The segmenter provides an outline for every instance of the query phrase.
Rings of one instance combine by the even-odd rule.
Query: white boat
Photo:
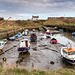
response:
[[[6,45],[7,43],[7,39],[3,39],[3,40],[5,43]]]
[[[23,31],[22,35],[28,35],[29,33],[28,29],[27,29]]]
[[[21,37],[22,35],[20,32],[19,33],[14,36],[16,37]]]
[[[62,47],[61,50],[61,55],[63,59],[69,63],[74,64],[75,64],[75,48],[67,47]]]
[[[30,44],[28,39],[24,39],[20,40],[20,41],[18,49],[19,52],[27,52],[30,48]]]
[[[33,32],[35,32],[35,29],[33,29]]]
[[[47,29],[46,33],[46,37],[49,38],[51,37],[51,34],[49,29]]]
[[[0,41],[0,50],[1,52],[4,46],[5,46],[5,42],[1,40]]]

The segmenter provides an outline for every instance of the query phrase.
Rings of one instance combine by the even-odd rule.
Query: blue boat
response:
[[[35,42],[37,39],[36,33],[32,33],[30,38],[31,42]]]
[[[72,35],[75,36],[75,32],[73,32]]]
[[[21,37],[23,35],[21,33],[17,33],[19,34],[15,35],[15,37]]]
[[[24,53],[22,52],[27,52],[30,48],[30,44],[28,40],[29,39],[24,39],[22,40],[21,40],[19,44],[18,51]]]
[[[15,40],[15,36],[11,36],[13,37],[9,37],[9,40]]]
[[[63,29],[59,29],[59,30],[63,32]]]

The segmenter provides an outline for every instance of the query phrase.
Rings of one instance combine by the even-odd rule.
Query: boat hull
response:
[[[46,35],[47,38],[50,38],[52,36],[50,35]]]
[[[66,58],[62,56],[63,59],[67,62],[71,64],[75,64],[75,60],[71,60]]]
[[[51,40],[50,43],[55,44],[58,42],[56,41]]]
[[[35,42],[37,39],[37,37],[32,37],[34,38],[30,38],[31,42]]]
[[[61,57],[67,62],[71,64],[75,65],[75,59],[73,60],[74,59],[70,59],[63,55],[63,49],[68,48],[66,47],[62,47],[61,50]]]
[[[72,35],[75,36],[75,32],[73,32]]]
[[[21,52],[26,52],[31,48],[29,47],[21,47],[23,48],[18,48],[18,51]]]

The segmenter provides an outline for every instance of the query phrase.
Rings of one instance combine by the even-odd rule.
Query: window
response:
[[[63,53],[66,54],[67,54],[67,52],[63,50]]]
[[[69,55],[75,55],[75,51],[70,51],[72,52],[68,52]]]

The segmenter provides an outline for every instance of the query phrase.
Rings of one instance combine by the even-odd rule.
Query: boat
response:
[[[33,29],[33,32],[35,32],[35,29]]]
[[[72,35],[75,36],[75,32],[73,32]]]
[[[58,41],[54,38],[53,37],[50,41],[50,43],[52,43],[56,44],[57,42]]]
[[[0,53],[5,45],[5,42],[1,40],[0,41]]]
[[[27,29],[24,31],[27,32],[28,35],[29,31],[28,29]]]
[[[22,35],[24,35],[24,36],[29,34],[29,33],[28,29],[27,29],[23,31]]]
[[[13,37],[9,37],[9,40],[15,40],[15,36],[11,36]]]
[[[30,44],[28,40],[29,39],[22,39],[21,41],[20,39],[19,48],[18,46],[18,51],[23,53],[24,52],[28,52],[28,51],[30,48]]]
[[[63,32],[63,29],[58,29],[62,32]]]
[[[46,33],[46,37],[49,38],[51,37],[51,34],[49,29],[47,29]]]
[[[8,39],[3,39],[3,40],[5,43],[6,45],[8,41],[6,40]]]
[[[75,64],[75,48],[73,48],[70,46],[71,47],[65,46],[67,47],[62,47],[61,50],[61,55],[64,60],[71,64]],[[70,43],[69,42],[69,44],[70,44]]]
[[[26,36],[24,35],[27,35],[24,30],[22,33],[22,35]]]
[[[73,39],[75,39],[75,36],[72,36]]]
[[[30,38],[31,42],[35,42],[37,39],[36,33],[31,33]]]
[[[54,30],[59,30],[59,28],[57,27],[53,27],[56,29]]]
[[[23,35],[19,32],[16,36],[15,34],[15,37],[21,37]]]

